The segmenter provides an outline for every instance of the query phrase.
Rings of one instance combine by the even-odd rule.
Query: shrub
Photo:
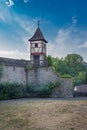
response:
[[[16,83],[11,83],[5,82],[7,83],[0,83],[0,100],[5,99],[10,99],[21,98],[28,97],[32,97],[33,95],[37,97],[49,97],[52,92],[53,88],[58,86],[61,84],[58,82],[50,83],[41,85],[29,84],[25,85]]]
[[[28,97],[26,98],[31,97],[29,96],[35,93],[35,91],[36,85],[32,83],[33,84],[28,84],[24,86],[23,93],[23,97],[25,98]]]
[[[14,83],[9,83],[5,82],[7,83],[0,83],[0,99],[7,99],[18,98],[22,97],[23,93],[22,95],[22,87],[23,85],[22,84]]]
[[[44,87],[40,89],[39,89],[36,91],[37,97],[45,97],[46,98],[47,96],[48,98],[51,93],[51,89],[48,88],[50,87]]]
[[[73,83],[73,87],[78,86],[82,84],[82,80],[78,77],[74,77],[73,79],[72,77]]]
[[[38,89],[37,87],[36,93],[38,97],[49,97],[52,92],[53,88],[57,87],[61,84],[58,82],[51,83],[50,81],[50,83],[38,86],[40,87]]]

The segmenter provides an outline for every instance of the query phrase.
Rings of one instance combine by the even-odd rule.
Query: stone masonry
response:
[[[58,81],[60,82],[61,86],[57,87],[54,89],[52,94],[51,97],[71,97],[72,95],[72,83],[71,79],[61,79],[58,74],[54,71],[52,67],[43,67],[33,68],[30,70],[26,71],[26,67],[29,63],[28,61],[18,60],[2,58],[1,59],[0,63],[3,64],[3,74],[1,78],[0,77],[0,82],[10,82],[12,83],[17,82],[15,83],[30,84],[34,83],[37,84],[46,84],[50,82],[52,83]]]

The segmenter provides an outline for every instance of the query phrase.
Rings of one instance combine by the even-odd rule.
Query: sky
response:
[[[0,57],[14,58],[17,59],[24,59],[29,60],[30,58],[30,52],[28,39],[31,38],[37,28],[37,21],[40,20],[40,28],[46,40],[48,41],[47,46],[47,55],[51,55],[54,57],[60,57],[58,58],[64,57],[68,54],[76,53],[82,56],[85,62],[86,61],[87,63],[87,0],[0,0]]]

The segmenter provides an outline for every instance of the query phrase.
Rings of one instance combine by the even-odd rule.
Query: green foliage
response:
[[[3,71],[3,66],[4,65],[0,64],[0,79],[2,77]]]
[[[57,67],[57,71],[61,74],[67,74],[72,76],[70,77],[74,77],[78,75],[78,73],[84,70],[85,70],[85,68],[83,64],[83,59],[80,55],[76,54],[68,54],[64,59],[60,59],[58,62]]]
[[[80,55],[76,54],[68,54],[65,58],[65,62],[69,69],[68,70],[68,74],[70,74],[72,76],[76,76],[78,73],[79,72],[84,70],[85,69],[83,63],[83,59]]]
[[[66,63],[68,63],[68,65],[72,66],[76,67],[75,66],[83,63],[83,59],[80,55],[76,54],[68,54],[65,58]]]
[[[29,85],[24,85],[16,83],[9,83],[5,82],[7,83],[0,83],[0,100],[5,99],[13,99],[17,98],[32,97],[34,95],[36,97],[49,97],[54,87],[56,87],[60,85],[59,82],[50,83],[41,85],[38,85],[38,86],[34,84],[29,84],[31,85],[27,84]]]
[[[50,83],[43,85],[39,85],[41,86],[37,87],[36,92],[37,96],[40,97],[49,97],[52,92],[53,88],[57,87],[61,84],[58,82],[53,82],[55,83]]]
[[[32,65],[28,65],[27,67],[26,65],[26,70],[32,70]]]
[[[56,70],[58,72],[61,74],[68,74],[68,71],[69,69],[65,61],[63,60],[65,59],[60,58],[62,59],[58,60]]]
[[[37,92],[37,97],[49,97],[49,96],[51,93],[51,88],[50,90],[48,86],[43,87],[43,85],[41,88],[37,89],[36,94]]]
[[[75,78],[72,78],[73,83],[73,87],[78,86],[82,84],[82,80],[78,77],[73,77]]]
[[[22,86],[23,88],[22,84],[14,83],[0,83],[0,99],[7,99],[18,98],[22,96],[22,90],[21,92],[22,88],[21,90]]]
[[[84,82],[85,84],[86,80],[85,72],[79,72],[78,76],[82,81],[83,84]]]
[[[61,76],[60,74],[61,78],[72,78],[72,76],[68,74],[61,74]]]
[[[53,64],[53,58],[49,55],[48,54],[47,58],[49,65],[52,66]]]
[[[64,58],[60,58],[62,59],[56,58],[54,58],[50,56],[48,56],[49,63],[50,63],[53,68],[54,66],[55,71],[59,73],[62,78],[72,78],[73,82],[73,86],[77,85],[84,84],[86,83],[87,85],[87,65],[86,67],[83,63],[83,59],[80,55],[76,54],[69,54]]]
[[[24,86],[23,95],[23,97],[30,97],[30,94],[32,97],[33,94],[36,95],[35,92],[37,86],[36,85],[32,83],[33,84],[28,84]]]
[[[84,71],[85,71],[85,66],[83,64],[83,59],[80,55],[76,54],[69,54],[63,59],[62,57],[61,59],[50,57],[52,56],[48,56],[48,59],[51,65],[52,66],[56,69],[55,70],[61,74],[64,74],[71,75],[71,77],[73,77],[77,76],[79,72]]]
[[[73,80],[73,87],[76,86],[83,84],[87,83],[86,82],[86,77],[84,72],[79,72],[79,73],[76,77],[72,78]]]

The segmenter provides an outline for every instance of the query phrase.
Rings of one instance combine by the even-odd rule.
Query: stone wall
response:
[[[72,97],[73,95],[72,96],[73,89],[72,84],[72,80],[68,78],[60,78],[60,80],[59,80],[61,85],[53,89],[53,91],[51,97],[55,98],[60,97],[60,98],[65,97]]]
[[[15,82],[19,83],[26,84],[26,74],[25,69],[21,67],[7,66],[3,66],[4,69],[3,72],[2,78],[0,80],[2,82],[11,82],[11,83]]]
[[[55,72],[54,71],[51,67],[47,67],[37,68],[30,70],[26,71],[25,68],[26,67],[20,67],[8,66],[4,66],[4,70],[2,78],[0,80],[2,82],[15,82],[25,84],[29,83],[28,84],[34,83],[39,84],[47,84],[49,82],[54,82],[59,81],[61,85],[61,86],[54,89],[52,94],[51,97],[71,97],[72,95],[72,81],[69,79],[60,79],[58,74]]]
[[[56,82],[59,78],[55,73],[51,67],[41,67],[43,68],[38,68],[28,71],[28,83],[30,83],[34,82],[38,84],[47,84],[49,82]]]

